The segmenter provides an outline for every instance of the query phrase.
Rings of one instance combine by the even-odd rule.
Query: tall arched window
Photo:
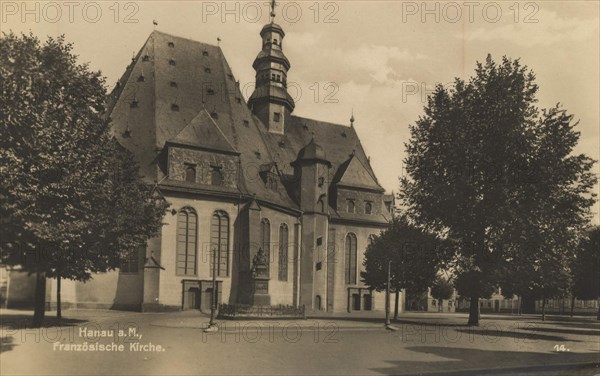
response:
[[[345,248],[345,280],[346,284],[356,284],[357,276],[357,239],[355,233],[348,233],[346,237]]]
[[[216,250],[217,272],[217,276],[226,277],[228,276],[229,266],[229,216],[223,211],[217,211],[213,213],[211,224],[211,252]],[[212,274],[213,267],[211,263],[211,276]],[[211,262],[215,262],[211,257]],[[212,252],[211,256],[215,257]]]
[[[190,182],[196,182],[196,170],[195,166],[191,165],[186,165],[185,172],[185,181]]]
[[[182,208],[178,215],[177,224],[176,264],[176,275],[196,275],[197,240],[197,213],[191,208]]]
[[[366,202],[368,203],[365,203],[365,214],[371,214],[372,212],[372,204],[370,202]]]
[[[281,281],[288,281],[288,226],[285,224],[281,224],[279,230],[279,262],[278,279]]]
[[[261,221],[261,247],[265,253],[265,257],[266,255],[268,262],[267,269],[269,272],[270,268],[270,223],[268,219],[264,217]]]

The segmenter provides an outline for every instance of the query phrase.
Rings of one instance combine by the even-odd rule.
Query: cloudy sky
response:
[[[414,122],[422,111],[427,92],[437,83],[449,84],[456,77],[466,78],[473,74],[476,61],[483,61],[489,52],[496,60],[504,56],[519,58],[537,74],[540,107],[549,107],[559,102],[580,121],[581,142],[578,151],[600,159],[599,1],[540,1],[456,2],[370,1],[279,1],[276,20],[285,30],[284,50],[292,65],[288,79],[296,89],[296,114],[347,125],[353,109],[356,120],[355,125],[382,185],[388,190],[398,191],[398,178],[403,172],[404,143],[409,138],[408,125]],[[236,77],[245,85],[252,85],[255,76],[251,65],[260,47],[259,30],[269,19],[268,1],[260,0],[255,2],[216,1],[60,2],[28,2],[25,10],[22,2],[2,1],[2,30],[31,31],[40,37],[63,34],[72,42],[81,59],[106,75],[111,88],[154,28],[153,19],[158,22],[157,30],[208,43],[217,44],[217,36]],[[595,221],[599,222],[597,204]]]

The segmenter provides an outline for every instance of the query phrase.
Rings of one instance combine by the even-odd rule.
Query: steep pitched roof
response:
[[[299,209],[291,190],[283,183],[275,189],[268,189],[262,179],[258,178],[259,166],[274,162],[282,175],[291,175],[293,171],[291,164],[297,157],[299,151],[308,144],[313,136],[316,142],[327,151],[327,160],[332,163],[332,173],[338,170],[353,154],[373,180],[378,184],[354,128],[295,116],[285,126],[283,135],[269,133],[265,125],[253,115],[246,102],[220,47],[154,31],[127,69],[113,93],[110,109],[113,133],[119,143],[134,153],[140,165],[141,171],[148,181],[160,181],[166,178],[158,166],[158,157],[167,142],[185,143],[193,146],[204,147],[239,153],[242,171],[239,188],[242,194],[255,195],[257,199],[292,209]]]
[[[227,139],[210,114],[204,109],[184,128],[173,138],[169,142],[197,147],[208,150],[212,150],[230,153],[239,154]]]
[[[383,192],[384,191],[364,164],[353,154],[338,170],[334,179],[333,178],[333,183],[340,185],[375,190]]]

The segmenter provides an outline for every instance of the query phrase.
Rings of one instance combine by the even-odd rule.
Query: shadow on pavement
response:
[[[600,330],[589,329],[585,330],[573,330],[565,328],[556,328],[534,327],[525,327],[522,329],[538,332],[558,333],[562,334],[585,335],[592,336],[596,336],[600,337]],[[581,328],[581,325],[578,327]]]
[[[489,329],[485,328],[480,329],[476,328],[470,328],[468,329],[457,329],[458,332],[474,335],[479,335],[493,339],[501,337],[508,338],[513,338],[517,340],[528,341],[540,340],[562,342],[566,341],[573,342],[582,342],[578,340],[568,339],[561,336],[556,336],[536,333],[539,328],[531,328],[532,332],[522,332],[508,329],[504,330]]]
[[[12,350],[15,345],[14,342],[14,338],[12,337],[0,337],[0,353],[6,352]]]
[[[0,328],[21,329],[26,329],[33,328],[32,323],[33,313],[29,314],[16,314],[0,315]],[[74,326],[89,321],[87,320],[63,318],[59,320],[54,316],[46,316],[42,327],[46,328],[55,327]]]
[[[414,346],[405,349],[438,357],[446,358],[445,360],[401,361],[389,360],[390,366],[383,368],[375,368],[370,370],[383,374],[422,374],[442,370],[444,375],[459,375],[506,374],[525,374],[531,371],[551,371],[560,370],[558,374],[567,375],[575,375],[577,371],[584,369],[588,370],[598,366],[598,356],[594,353],[546,353],[503,351],[495,351],[465,348]],[[490,364],[502,364],[502,367],[488,368]]]
[[[580,322],[567,322],[551,323],[551,324],[562,327],[571,327],[580,328],[584,327],[587,329],[595,329],[600,330],[600,322],[596,321],[589,321],[584,323]],[[547,322],[537,322],[542,324]]]

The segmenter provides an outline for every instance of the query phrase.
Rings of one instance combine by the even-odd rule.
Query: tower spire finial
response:
[[[355,121],[353,108],[352,107],[352,112],[350,120],[351,126],[353,126],[354,122]]]
[[[271,10],[270,14],[271,20],[271,22],[273,22],[276,15],[275,12],[275,8],[277,5],[276,1],[275,0],[271,0],[271,4],[270,6]]]

